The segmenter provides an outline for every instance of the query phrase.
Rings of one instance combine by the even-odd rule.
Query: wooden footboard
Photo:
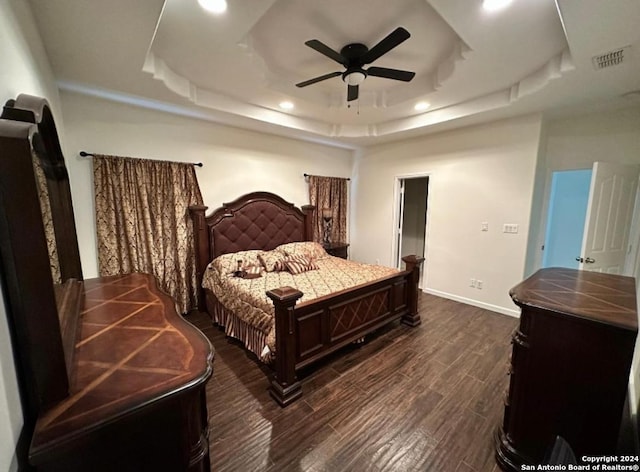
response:
[[[418,284],[421,264],[425,259],[407,255],[404,259],[406,270],[359,287],[316,299],[296,306],[296,302],[303,294],[298,290],[287,286],[268,291],[266,295],[273,300],[275,308],[276,349],[275,372],[270,388],[271,395],[282,406],[286,406],[302,395],[301,385],[296,376],[296,371],[328,355],[336,350],[394,320],[401,318],[403,323],[412,326],[420,325],[420,317],[418,313]]]

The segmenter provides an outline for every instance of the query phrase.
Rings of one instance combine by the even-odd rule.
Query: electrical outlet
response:
[[[481,280],[477,280],[476,283],[476,288],[480,290],[483,288],[483,281]]]
[[[378,259],[376,259],[375,262],[376,265],[379,265],[380,264],[380,260]]]
[[[481,231],[485,232],[489,230],[489,223],[487,222],[482,222],[481,225]]]
[[[518,224],[504,224],[503,227],[503,233],[507,233],[516,234],[518,233]]]
[[[474,287],[475,289],[476,285],[476,279],[472,278],[470,280],[470,287]]]

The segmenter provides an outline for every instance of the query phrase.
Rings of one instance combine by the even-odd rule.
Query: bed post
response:
[[[275,375],[271,382],[270,391],[271,396],[283,407],[291,403],[302,395],[301,385],[297,380],[295,371],[296,355],[296,326],[293,317],[295,304],[304,293],[291,287],[282,287],[265,292],[267,296],[273,301],[275,309],[275,322],[276,338]]]
[[[301,209],[304,215],[304,226],[305,236],[304,234],[305,241],[313,241],[313,235],[314,215],[315,205],[305,205],[301,207]]]
[[[414,255],[409,255],[402,258],[406,265],[406,270],[410,272],[407,289],[408,299],[408,313],[401,318],[403,323],[413,327],[418,326],[421,322],[420,316],[418,312],[418,303],[420,271],[420,267],[425,259],[422,257],[417,257]]]
[[[191,205],[189,210],[193,223],[194,248],[196,267],[197,297],[197,306],[199,310],[206,311],[206,302],[205,293],[202,284],[203,275],[210,260],[210,253],[209,240],[207,232],[207,227],[205,219],[205,213],[208,207],[203,205]]]

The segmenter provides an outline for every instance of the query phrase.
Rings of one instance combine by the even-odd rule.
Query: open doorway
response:
[[[413,254],[423,258],[425,254],[428,219],[429,175],[407,178],[398,178],[398,196],[397,200],[398,216],[396,223],[395,263],[397,268],[404,268],[402,257]]]
[[[579,170],[554,171],[552,175],[546,230],[542,267],[561,267],[578,269],[579,263],[575,258],[580,255],[582,245],[592,172],[590,168]]]

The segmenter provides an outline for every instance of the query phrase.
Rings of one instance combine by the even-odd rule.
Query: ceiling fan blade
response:
[[[335,61],[341,64],[346,66],[347,60],[339,53],[335,51],[318,40],[314,39],[305,42],[305,46],[306,45]]]
[[[357,85],[348,85],[348,90],[347,101],[349,102],[358,99],[359,91],[359,86]]]
[[[342,75],[342,73],[338,71],[337,71],[314,78],[296,84],[297,87],[305,87],[312,84],[331,78],[336,77]]]
[[[408,82],[412,80],[415,75],[415,72],[387,68],[375,67],[371,67],[366,70],[368,76],[372,76],[403,81]]]
[[[410,33],[405,29],[401,27],[398,27],[362,56],[361,60],[362,64],[369,64],[400,44],[410,37]]]

